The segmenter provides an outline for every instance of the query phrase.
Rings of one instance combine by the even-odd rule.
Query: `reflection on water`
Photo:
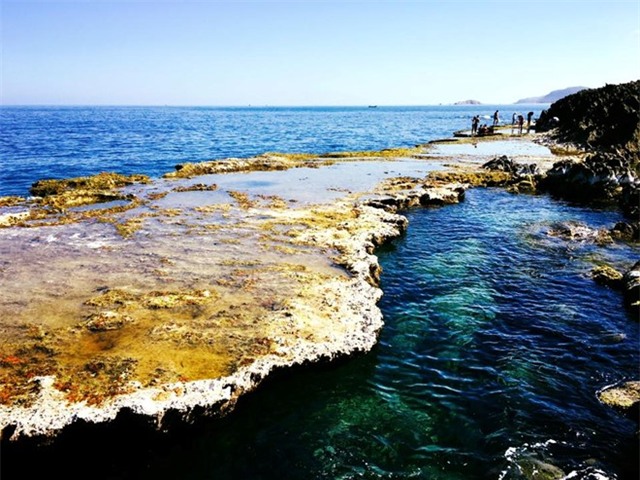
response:
[[[531,142],[517,142],[505,140],[495,140],[493,141],[483,141],[472,143],[448,143],[442,144],[436,143],[432,144],[429,153],[431,155],[451,155],[449,156],[462,155],[500,156],[505,155],[509,156],[514,155],[522,156],[553,157],[548,147]]]

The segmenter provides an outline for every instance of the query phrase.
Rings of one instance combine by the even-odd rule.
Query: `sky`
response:
[[[254,105],[434,105],[474,99],[486,104],[506,104],[571,86],[597,87],[640,79],[640,0],[514,0],[508,1],[464,0],[288,0],[199,0],[0,0],[0,105]]]

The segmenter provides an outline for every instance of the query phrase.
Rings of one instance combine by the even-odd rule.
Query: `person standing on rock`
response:
[[[479,122],[479,116],[477,115],[472,118],[472,123],[471,134],[472,136],[476,136],[477,134]]]
[[[493,125],[496,126],[499,124],[499,110],[496,110],[493,115]]]
[[[523,132],[524,116],[521,114],[519,114],[518,117],[518,127],[519,133],[521,136]]]
[[[527,115],[527,133],[530,133],[531,128],[532,124],[532,120],[534,113],[533,111],[529,111]]]

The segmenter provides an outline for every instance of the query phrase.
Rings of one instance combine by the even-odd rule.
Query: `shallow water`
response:
[[[322,368],[283,375],[241,401],[235,414],[204,430],[186,431],[157,451],[123,437],[113,442],[99,442],[101,456],[109,458],[103,472],[112,478],[271,479],[521,479],[520,467],[551,465],[573,478],[638,478],[638,448],[635,423],[597,401],[596,392],[608,385],[636,377],[640,360],[638,323],[631,320],[618,292],[596,285],[588,275],[595,263],[608,262],[623,269],[639,258],[639,250],[618,243],[605,248],[548,236],[550,224],[575,219],[594,227],[611,226],[620,218],[616,212],[591,210],[553,201],[546,196],[515,196],[499,190],[479,189],[470,191],[460,205],[409,211],[409,233],[381,250],[384,326],[378,346],[371,353]],[[85,452],[89,447],[74,445],[69,450]],[[64,452],[58,451],[54,458],[62,460]]]
[[[409,147],[436,139],[450,137],[452,132],[468,127],[472,115],[492,112],[499,107],[491,105],[443,106],[362,107],[39,107],[0,106],[0,195],[27,195],[32,182],[45,178],[67,178],[97,174],[103,171],[111,171],[123,174],[145,174],[156,177],[173,170],[180,163],[238,157],[244,158],[268,152],[303,152],[316,154],[341,151],[377,150],[396,147]],[[546,105],[531,105],[537,117]]]
[[[449,143],[441,144],[435,143],[431,145],[429,155],[464,156],[500,156],[505,155],[532,156],[552,159],[552,154],[548,147],[530,142],[517,142],[505,140],[492,140],[490,141],[481,141],[474,143]]]
[[[555,222],[574,218],[595,227],[609,226],[619,218],[615,212],[595,212],[551,201],[548,197],[515,196],[496,190],[470,190],[464,203],[451,207],[411,211],[409,233],[380,253],[383,269],[382,287],[386,291],[381,303],[386,323],[375,351],[330,370],[310,372],[277,382],[246,400],[235,415],[218,429],[190,440],[148,471],[146,478],[181,474],[183,478],[253,478],[520,479],[519,466],[536,460],[551,464],[578,478],[631,478],[638,466],[634,423],[598,402],[595,392],[608,385],[637,376],[639,325],[631,321],[617,292],[595,285],[588,274],[595,262],[610,261],[619,267],[629,266],[640,252],[619,244],[603,249],[590,244],[569,242],[547,236],[548,227]],[[627,338],[612,343],[612,334]]]
[[[181,183],[186,185],[198,183],[215,184],[219,188],[213,195],[207,194],[207,202],[227,202],[229,197],[223,191],[244,191],[251,195],[277,196],[299,205],[321,203],[330,203],[351,193],[370,192],[381,182],[387,179],[405,176],[424,179],[429,172],[444,169],[441,162],[430,160],[418,160],[403,158],[395,160],[376,161],[338,162],[332,165],[315,168],[300,167],[282,171],[262,171],[203,175]],[[165,207],[172,206],[173,198],[168,198],[159,204]],[[175,180],[169,180],[159,187],[174,185]],[[181,195],[181,201],[186,196]],[[199,197],[194,195],[194,201]]]

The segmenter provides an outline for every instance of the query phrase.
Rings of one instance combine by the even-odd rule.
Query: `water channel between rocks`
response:
[[[380,306],[385,324],[374,350],[329,368],[282,377],[243,399],[234,414],[209,429],[181,437],[154,454],[125,440],[112,450],[107,473],[130,478],[322,478],[521,479],[525,470],[544,469],[573,478],[625,478],[638,471],[636,424],[597,401],[596,392],[605,386],[635,377],[640,360],[638,323],[631,321],[619,293],[594,283],[588,272],[596,265],[606,263],[624,269],[638,260],[639,248],[618,243],[602,246],[548,235],[557,222],[578,221],[595,228],[612,226],[621,216],[615,211],[597,211],[552,200],[547,196],[513,195],[498,189],[472,189],[459,205],[408,211],[408,233],[376,251],[382,266]],[[238,221],[218,206],[229,203],[229,192],[249,190],[267,203],[276,195],[291,207],[333,201],[356,191],[365,191],[389,176],[424,176],[429,169],[442,166],[418,161],[351,164],[326,168],[201,177],[183,183],[216,182],[216,192],[172,192],[158,200],[153,208],[164,213],[161,219],[149,215],[133,247],[122,248],[122,239],[104,233],[111,226],[101,224],[3,232],[0,247],[16,261],[2,271],[13,276],[2,304],[3,311],[24,319],[60,306],[48,321],[57,327],[83,314],[76,311],[79,298],[95,296],[101,285],[123,284],[129,292],[189,287],[194,292],[203,292],[211,282],[225,288],[223,280],[238,281],[230,272],[252,265],[272,266],[283,253],[312,276],[336,275],[335,268],[317,251],[300,247],[294,251],[259,249],[254,228],[238,223],[232,236],[207,237],[200,215],[213,215],[222,225]],[[264,284],[239,303],[245,306],[287,281],[278,269],[266,268],[251,276],[251,282]],[[198,357],[176,350],[166,352],[194,365],[191,372],[197,376]],[[72,445],[57,458],[86,452],[86,446]],[[88,352],[118,348],[87,344]],[[244,327],[229,325],[236,337],[242,338]],[[40,307],[21,299],[27,290]],[[221,360],[221,374],[231,367]],[[135,263],[135,277],[126,276]],[[153,189],[167,189],[160,181]]]

